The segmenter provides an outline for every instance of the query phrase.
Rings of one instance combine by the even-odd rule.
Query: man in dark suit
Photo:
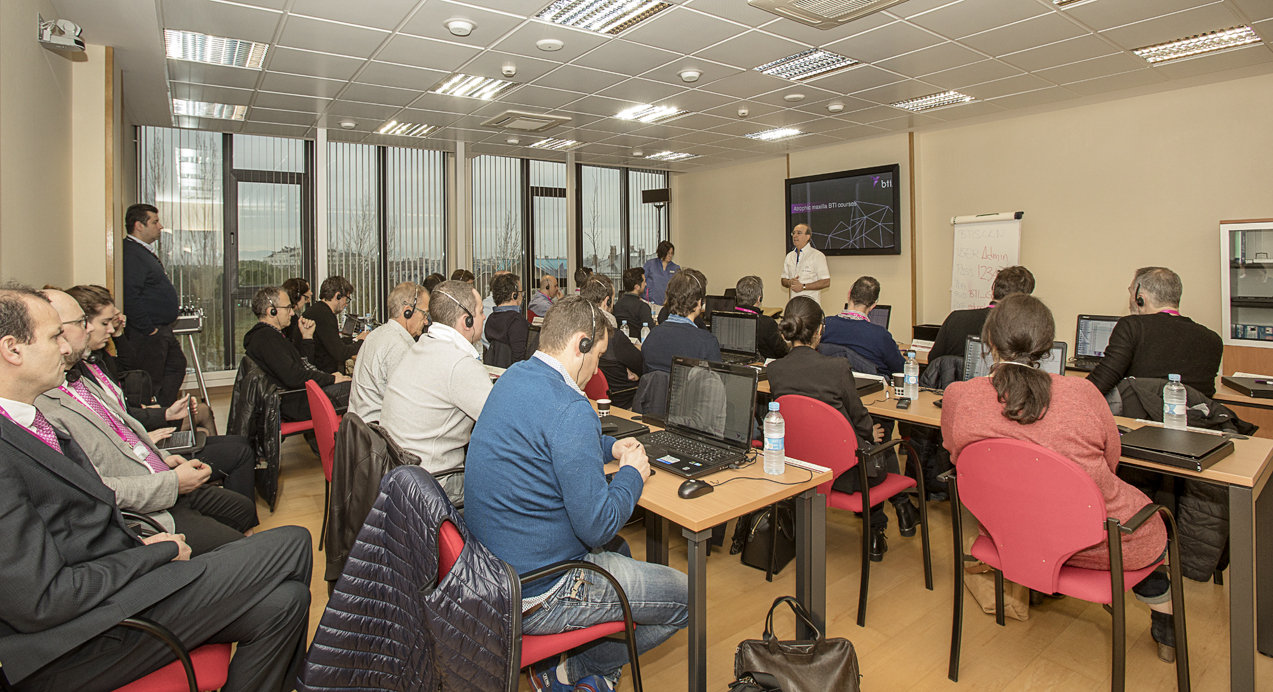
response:
[[[115,626],[126,617],[143,616],[170,628],[188,648],[216,642],[238,642],[224,691],[290,690],[305,647],[312,555],[308,531],[294,526],[270,530],[194,559],[180,534],[159,533],[142,539],[123,522],[111,490],[103,485],[83,451],[68,437],[58,435],[32,404],[38,395],[62,381],[62,359],[71,352],[56,312],[41,295],[25,288],[0,288],[0,512],[0,603],[0,655],[5,679],[18,690],[114,690],[175,660],[171,650],[154,637],[134,629]]]
[[[777,322],[771,317],[763,314],[760,307],[763,297],[764,286],[761,278],[755,275],[742,277],[736,285],[736,311],[757,315],[756,345],[759,356],[764,359],[778,359],[786,355],[790,350],[790,346],[781,337]]]
[[[130,353],[126,368],[149,373],[156,399],[164,408],[171,406],[178,397],[186,372],[187,361],[171,326],[178,316],[180,300],[158,257],[157,243],[163,228],[156,207],[144,204],[134,204],[127,209],[125,217],[127,236],[122,244],[123,272],[122,308],[127,318],[126,330]]]
[[[1008,295],[1015,293],[1032,294],[1035,287],[1035,280],[1032,274],[1027,268],[1018,265],[1004,268],[997,273],[992,285],[992,300],[988,307],[982,308],[952,311],[943,322],[929,355],[929,363],[941,356],[952,355],[963,357],[967,336],[972,335],[980,336],[983,326],[991,308]]]
[[[345,365],[349,358],[357,354],[368,332],[360,332],[352,343],[347,343],[340,334],[339,316],[348,307],[354,288],[350,282],[341,276],[332,276],[323,281],[320,287],[319,299],[306,310],[304,317],[314,322],[313,336],[314,348],[313,366],[325,372],[346,374]]]

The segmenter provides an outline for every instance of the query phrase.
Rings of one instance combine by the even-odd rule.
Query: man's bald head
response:
[[[73,297],[63,291],[46,289],[41,292],[56,311],[63,327],[66,339],[71,347],[71,353],[67,358],[67,367],[72,366],[84,358],[88,352],[89,335],[86,324],[84,311]]]

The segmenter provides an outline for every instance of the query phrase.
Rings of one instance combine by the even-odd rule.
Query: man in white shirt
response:
[[[391,319],[368,335],[357,358],[349,402],[349,412],[357,414],[364,422],[379,422],[385,389],[391,373],[423,333],[426,326],[430,293],[420,285],[410,282],[402,282],[391,291],[387,300]]]
[[[436,286],[430,297],[429,311],[432,322],[428,332],[413,345],[390,375],[385,391],[380,423],[399,445],[420,457],[420,465],[432,474],[463,467],[471,432],[493,386],[474,346],[480,341],[485,318],[481,297],[470,283],[449,280]],[[463,474],[444,477],[440,482],[454,504],[463,502]]]
[[[830,286],[830,276],[825,255],[811,244],[811,230],[807,224],[799,224],[792,229],[791,236],[795,249],[788,253],[785,259],[781,284],[790,289],[790,299],[800,296],[809,297],[820,304],[820,292]]]

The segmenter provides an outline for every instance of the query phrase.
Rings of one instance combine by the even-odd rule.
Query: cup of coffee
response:
[[[600,399],[596,401],[597,407],[598,416],[602,418],[610,414],[611,402],[609,399]]]
[[[893,373],[892,376],[893,389],[896,397],[900,398],[904,397],[905,378],[904,373]]]

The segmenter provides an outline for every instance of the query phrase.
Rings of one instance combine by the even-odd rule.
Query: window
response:
[[[607,275],[619,286],[622,282],[622,272],[629,268],[642,265],[652,256],[659,242],[668,237],[665,212],[666,205],[642,204],[642,190],[668,188],[667,172],[609,168],[581,165],[579,171],[578,207],[580,212],[579,247],[580,264]]]
[[[509,270],[526,279],[523,202],[524,193],[523,159],[493,156],[480,156],[472,160],[472,193],[473,269],[479,294],[484,296],[489,293],[491,278],[495,271]]]
[[[328,276],[342,276],[355,287],[348,310],[348,314],[377,314],[382,290],[381,253],[381,226],[379,177],[379,147],[368,145],[332,142],[328,144]],[[319,286],[326,277],[321,277],[313,286],[316,300],[319,294]]]
[[[557,162],[530,161],[531,220],[533,259],[531,276],[524,280],[524,290],[528,292],[536,287],[541,276],[550,274],[561,279],[567,275],[567,225],[566,164]]]
[[[446,274],[445,253],[445,173],[443,152],[400,148],[387,148],[385,164],[385,207],[387,274],[386,293],[399,283],[407,281],[423,284],[425,278],[432,273]]]

